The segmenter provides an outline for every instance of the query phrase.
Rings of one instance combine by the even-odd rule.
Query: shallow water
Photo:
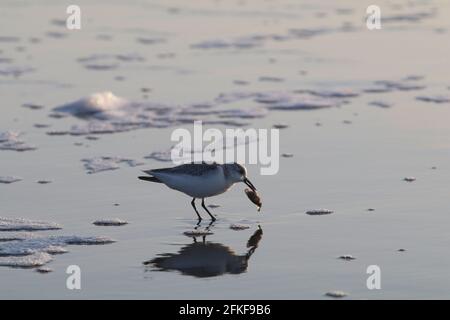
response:
[[[383,30],[368,31],[364,19],[367,4],[360,1],[206,1],[157,1],[97,2],[79,1],[82,11],[82,31],[69,31],[64,28],[66,5],[46,0],[37,5],[31,2],[2,1],[0,5],[0,176],[23,179],[11,184],[0,183],[1,218],[40,220],[63,229],[32,231],[34,246],[58,245],[68,252],[56,255],[40,251],[38,258],[54,271],[43,275],[28,268],[0,267],[0,298],[170,298],[328,299],[326,292],[344,291],[349,299],[406,298],[448,298],[450,259],[445,255],[450,241],[448,197],[450,134],[450,81],[448,74],[450,7],[447,1],[381,2]],[[280,154],[292,155],[280,158],[279,174],[261,177],[258,166],[249,166],[250,176],[264,202],[260,214],[244,194],[244,186],[236,186],[224,195],[207,200],[220,219],[210,227],[205,220],[198,229],[189,198],[159,185],[136,180],[142,169],[168,166],[167,152],[174,144],[169,138],[175,127],[191,128],[193,119],[204,119],[210,128],[240,127],[269,128],[280,123],[287,127],[280,131]],[[101,92],[110,92],[127,103],[88,104],[83,113],[62,112],[59,108]],[[0,248],[27,248],[24,237],[0,229]],[[66,290],[67,266],[78,265],[82,271],[82,290]],[[367,290],[367,266],[378,265],[382,271],[381,290]],[[111,239],[117,242],[98,246],[68,245],[66,240],[73,236],[77,239]],[[123,226],[95,226],[92,222],[117,218],[129,223]],[[324,215],[306,213],[324,208],[334,212]],[[13,265],[19,256],[0,257]],[[245,225],[249,229],[233,230],[231,225]],[[415,177],[415,182],[404,181],[405,177]],[[338,258],[351,255],[355,260]]]

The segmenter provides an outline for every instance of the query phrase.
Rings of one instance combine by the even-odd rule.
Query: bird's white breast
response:
[[[204,198],[214,196],[224,192],[234,183],[231,183],[225,178],[222,167],[217,167],[217,169],[206,173],[202,175],[197,175],[166,173],[155,173],[154,175],[170,188],[174,189],[196,198]]]

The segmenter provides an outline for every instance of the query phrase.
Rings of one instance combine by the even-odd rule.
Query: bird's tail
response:
[[[158,179],[158,178],[151,176],[139,176],[138,179],[151,182],[161,183],[163,182]]]

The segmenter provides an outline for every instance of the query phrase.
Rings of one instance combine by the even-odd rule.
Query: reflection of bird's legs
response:
[[[191,204],[195,211],[198,217],[199,222],[199,224],[202,219],[199,213],[196,208],[195,203],[196,198],[193,198]]]
[[[209,215],[210,216],[212,221],[215,221],[216,219],[210,212],[205,205],[204,200],[204,198],[202,198],[202,206]]]

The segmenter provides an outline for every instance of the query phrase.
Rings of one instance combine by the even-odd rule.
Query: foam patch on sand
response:
[[[53,117],[57,117],[67,115],[71,115],[86,120],[87,123],[73,126],[71,129],[61,133],[76,135],[83,135],[122,132],[147,127],[166,127],[171,120],[170,116],[174,111],[172,107],[159,104],[131,102],[125,99],[116,96],[110,92],[103,92],[93,94],[89,96],[53,109]]]
[[[13,219],[0,217],[0,266],[27,268],[40,267],[52,261],[52,256],[69,252],[67,247],[71,245],[101,245],[115,243],[113,239],[107,237],[91,236],[85,236],[45,235],[37,234],[36,231],[53,230],[62,229],[57,223],[49,222],[35,221],[17,218]]]
[[[61,226],[55,223],[50,222],[36,221],[24,219],[16,218],[6,218],[0,217],[0,231],[35,231],[52,230],[56,230],[61,229]]]
[[[122,54],[95,54],[77,59],[77,61],[83,65],[86,69],[95,70],[110,70],[117,69],[122,63],[131,62],[144,62],[146,58],[136,53],[126,53]]]
[[[0,132],[0,150],[9,150],[23,152],[21,151],[26,151],[35,150],[36,148],[37,147],[27,144],[22,138],[21,140],[22,133],[13,131],[6,131],[4,132]]]
[[[274,42],[287,41],[292,40],[307,39],[332,32],[345,31],[341,28],[337,28],[333,29],[329,28],[320,28],[308,29],[294,28],[282,33],[257,34],[253,34],[227,39],[209,39],[195,43],[191,45],[191,49],[213,50],[226,49],[251,49],[261,47],[269,43]]]
[[[416,23],[421,21],[427,19],[434,17],[436,13],[435,12],[434,10],[429,10],[427,11],[421,11],[410,13],[401,13],[384,17],[383,22],[391,23],[400,22]]]
[[[21,181],[22,179],[23,178],[12,176],[0,176],[0,183],[7,184],[9,184]]]
[[[421,84],[417,84],[416,81],[412,82],[407,80],[394,81],[388,80],[380,80],[375,82],[375,86],[376,85],[388,91],[410,91],[421,90],[426,88],[426,86]]]
[[[335,104],[319,99],[299,98],[291,101],[280,102],[270,107],[270,109],[277,110],[291,111],[300,110],[312,110],[325,108],[329,108],[335,106]]]
[[[38,236],[36,233],[30,232],[16,232],[12,231],[10,232],[0,233],[0,242],[12,241],[17,240],[24,240],[32,238]]]
[[[416,101],[417,100],[425,102],[428,102],[440,104],[443,103],[450,103],[450,96],[435,95],[433,96],[420,96],[416,97]]]
[[[26,238],[19,240],[0,242],[0,256],[25,256],[38,253],[59,254],[67,252],[68,251],[64,248],[69,245],[101,245],[114,243],[115,241],[106,237],[94,237],[72,236],[33,236],[35,237]]]
[[[0,266],[10,267],[17,268],[31,268],[40,267],[52,261],[52,257],[50,254],[39,252],[41,253],[36,253],[28,256],[22,257],[17,257],[13,256],[9,257],[0,257]]]
[[[218,94],[212,101],[182,105],[170,105],[153,102],[135,102],[115,96],[112,92],[95,93],[88,97],[54,108],[50,116],[54,118],[62,118],[69,114],[85,121],[74,125],[70,129],[56,132],[49,132],[50,135],[82,135],[116,133],[144,128],[161,128],[177,126],[199,120],[205,124],[224,125],[238,127],[249,125],[249,120],[266,117],[271,109],[286,110],[310,110],[338,106],[344,98],[355,97],[355,93],[347,91],[315,91],[307,93],[283,92],[262,92],[237,91]],[[243,107],[230,107],[230,104],[242,101],[248,101],[254,105]]]
[[[150,159],[163,162],[170,162],[172,161],[171,154],[171,149],[163,151],[155,151],[144,157],[146,159]]]
[[[48,263],[53,260],[52,256],[58,254],[62,254],[69,251],[64,247],[71,245],[101,245],[113,243],[114,240],[104,237],[91,237],[69,236],[30,236],[24,235],[13,240],[0,242],[0,266],[14,267],[19,268],[27,268],[40,267]]]
[[[343,104],[347,98],[354,98],[359,96],[359,93],[346,89],[341,90],[299,90],[291,92],[287,91],[279,91],[259,92],[255,93],[251,96],[255,102],[261,104],[270,110],[309,110],[326,108],[337,107]]]
[[[127,101],[123,99],[116,96],[110,92],[101,92],[103,93],[94,94],[88,97],[80,99],[74,102],[53,109],[57,112],[69,113],[75,116],[83,118],[84,117],[97,117],[106,119],[112,116],[120,116],[120,112],[116,111],[123,107],[127,104]]]
[[[296,92],[301,93],[305,93],[323,98],[351,98],[358,97],[359,93],[350,89],[337,89],[333,90],[300,90]]]
[[[82,161],[88,174],[92,174],[100,172],[119,169],[120,168],[120,164],[124,163],[131,167],[134,167],[145,164],[137,160],[127,158],[115,157],[96,157],[94,158],[82,159]]]
[[[25,74],[30,73],[34,71],[34,68],[27,66],[20,66],[6,65],[8,66],[1,67],[0,70],[0,75],[3,76],[9,76],[17,78]]]
[[[390,108],[392,107],[392,103],[391,103],[384,101],[379,100],[375,100],[370,102],[369,103],[370,106],[374,106],[382,108]]]

